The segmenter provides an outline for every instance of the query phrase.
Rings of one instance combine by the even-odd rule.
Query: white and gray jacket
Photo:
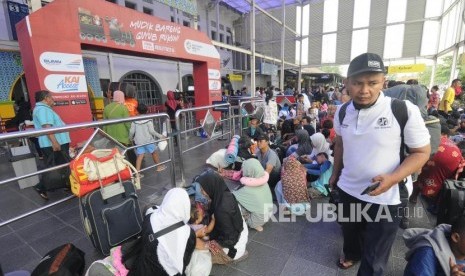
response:
[[[133,122],[131,124],[129,135],[130,139],[133,139],[135,144],[138,145],[142,145],[155,142],[157,139],[163,138],[163,135],[155,131],[154,127],[153,122],[150,118],[146,120],[142,120]]]

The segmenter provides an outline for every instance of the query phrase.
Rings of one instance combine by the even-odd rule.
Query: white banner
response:
[[[186,51],[187,52],[191,54],[196,55],[214,58],[220,59],[220,56],[215,46],[201,42],[192,40],[190,39],[186,39],[184,43],[184,47]]]
[[[40,56],[40,63],[46,70],[50,71],[71,72],[84,72],[84,69],[82,55],[56,52],[43,52]]]
[[[86,80],[85,75],[70,75],[52,74],[45,77],[44,83],[47,89],[52,92],[87,92],[87,84]]]

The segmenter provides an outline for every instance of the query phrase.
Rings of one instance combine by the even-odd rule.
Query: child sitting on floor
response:
[[[157,149],[156,138],[161,139],[166,137],[155,131],[152,119],[143,120],[132,122],[130,130],[129,137],[134,140],[134,143],[141,146],[135,149],[137,157],[136,162],[136,167],[137,171],[140,171],[142,162],[144,157],[144,153],[150,153],[156,165],[160,162]],[[137,110],[139,114],[146,114],[148,110],[147,106],[142,103],[138,105]],[[166,167],[165,165],[161,165],[157,167],[157,172],[163,171]],[[144,177],[141,173],[139,177]]]
[[[196,203],[191,205],[191,208],[190,219],[188,222],[189,226],[195,231],[196,235],[196,237],[201,238],[205,240],[209,240],[208,234],[213,230],[215,223],[215,219],[213,215],[212,216],[209,223],[208,222],[208,226],[202,223],[205,223],[205,212],[201,203],[197,202]]]

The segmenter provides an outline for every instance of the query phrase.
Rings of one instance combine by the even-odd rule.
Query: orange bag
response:
[[[110,151],[108,151],[108,155],[104,157],[99,157],[95,156],[92,152],[83,154],[70,162],[71,175],[70,176],[71,191],[78,197],[81,197],[94,190],[100,188],[100,185],[105,186],[121,180],[122,181],[131,179],[132,173],[130,165],[126,166],[121,170],[113,175],[104,178],[99,180],[89,180],[87,175],[84,169],[84,164],[86,159],[88,163],[90,159],[95,163],[98,169],[99,162],[102,163],[107,162],[107,164],[113,162],[113,157],[116,155],[120,155],[118,149],[115,148]],[[137,174],[136,176],[136,182],[139,181]],[[137,186],[137,182],[135,185]]]

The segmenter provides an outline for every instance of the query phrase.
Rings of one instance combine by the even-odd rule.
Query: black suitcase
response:
[[[85,231],[92,243],[94,247],[100,251],[105,255],[109,255],[111,248],[118,245],[127,240],[138,235],[142,229],[142,217],[134,185],[131,181],[117,182],[94,191],[80,198],[80,212]]]
[[[464,213],[465,209],[465,180],[457,180],[445,179],[442,190],[438,199],[438,206],[437,225],[445,223],[450,225],[453,221],[453,220]]]

